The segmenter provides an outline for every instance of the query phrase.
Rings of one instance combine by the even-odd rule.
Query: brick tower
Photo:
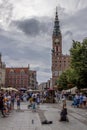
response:
[[[68,55],[63,55],[62,52],[62,35],[60,29],[59,21],[57,9],[56,7],[56,13],[55,17],[54,26],[52,37],[52,86],[53,88],[56,84],[56,81],[62,72],[68,68],[69,66],[70,56]]]

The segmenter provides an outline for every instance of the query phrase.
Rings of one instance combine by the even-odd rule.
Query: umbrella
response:
[[[12,91],[19,91],[15,88],[10,87],[5,90]]]
[[[25,88],[21,88],[18,90],[23,91],[27,91],[27,89]]]
[[[36,90],[34,90],[30,89],[26,91],[31,92],[40,92],[41,90],[34,89]]]
[[[10,87],[8,88],[7,88],[1,87],[1,90],[5,90],[6,92],[6,90],[11,91],[19,91],[15,88]]]
[[[26,91],[31,92],[34,90],[30,89]]]
[[[1,90],[7,90],[7,88],[3,87],[1,87]]]

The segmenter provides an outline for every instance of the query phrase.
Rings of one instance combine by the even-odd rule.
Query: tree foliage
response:
[[[86,88],[87,86],[87,80],[86,82],[87,78],[87,39],[85,39],[85,41],[84,39],[82,43],[81,43],[77,41],[73,41],[73,45],[71,49],[70,49],[71,63],[71,67],[75,70],[77,75],[76,84],[78,88]]]
[[[82,43],[81,43],[77,41],[74,41],[73,39],[72,48],[70,49],[70,53],[71,61],[70,68],[62,73],[59,78],[57,82],[59,86],[61,86],[62,89],[69,89],[69,87],[73,87],[76,86],[79,88],[77,89],[83,88],[87,88],[87,39],[85,39],[85,41],[84,39]]]
[[[58,86],[62,89],[67,89],[67,83],[68,85],[67,79],[66,72],[63,72],[60,76],[58,80]]]
[[[75,86],[77,77],[76,71],[75,73],[74,69],[70,68],[68,69],[60,75],[60,76],[58,80],[59,86],[61,86],[62,89],[69,89]]]

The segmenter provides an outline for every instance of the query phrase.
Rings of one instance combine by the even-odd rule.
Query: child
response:
[[[63,108],[60,114],[60,120],[58,121],[69,121],[67,116],[67,112],[66,103],[65,105],[64,103]]]

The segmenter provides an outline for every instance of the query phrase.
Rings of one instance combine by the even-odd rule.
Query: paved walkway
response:
[[[73,107],[69,106],[69,118],[70,122],[59,122],[60,115],[60,111],[61,105],[55,104],[41,104],[39,110],[38,108],[37,112],[32,112],[32,110],[28,110],[27,107],[27,103],[22,103],[21,106],[21,111],[17,111],[15,110],[12,112],[11,113],[7,118],[0,118],[0,130],[74,130],[72,129],[81,130],[87,130],[87,117],[85,113],[86,113],[86,110],[84,110],[80,109],[80,110],[76,108],[71,108]],[[42,126],[41,121],[45,119],[54,121],[53,122],[53,124],[47,125],[43,125]],[[16,110],[16,105],[15,108]],[[32,122],[33,119],[33,124]]]

